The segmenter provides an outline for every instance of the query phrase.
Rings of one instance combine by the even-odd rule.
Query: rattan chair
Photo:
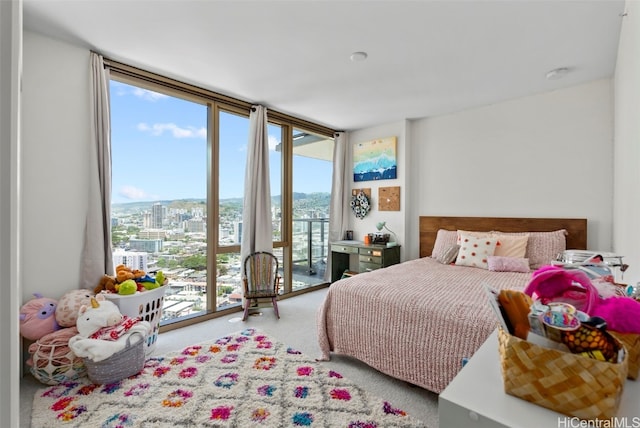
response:
[[[267,252],[254,252],[246,257],[244,261],[244,276],[243,274],[245,306],[244,310],[243,321],[247,319],[250,308],[255,301],[256,308],[259,299],[271,299],[272,304],[276,315],[278,319],[280,318],[277,304],[277,298],[279,289],[280,277],[278,271],[279,265],[277,257],[271,253]]]

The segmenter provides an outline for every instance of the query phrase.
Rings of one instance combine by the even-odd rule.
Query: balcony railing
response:
[[[328,240],[329,218],[304,218],[302,219],[293,219],[293,239],[292,243],[293,265],[293,273],[305,276],[312,276],[322,279],[325,271],[329,245]]]

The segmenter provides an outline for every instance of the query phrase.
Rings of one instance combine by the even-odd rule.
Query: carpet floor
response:
[[[362,428],[391,427],[426,427],[424,423],[412,417],[386,397],[376,397],[335,370],[318,363],[298,350],[255,328],[246,328],[241,331],[210,341],[188,346],[179,351],[160,356],[155,355],[148,358],[141,373],[121,381],[105,385],[95,385],[85,378],[72,382],[39,389],[34,396],[31,418],[32,427],[243,427],[337,427]]]

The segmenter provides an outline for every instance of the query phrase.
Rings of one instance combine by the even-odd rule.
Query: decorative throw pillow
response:
[[[548,232],[531,232],[521,233],[517,232],[511,233],[499,232],[495,232],[495,236],[505,235],[510,236],[520,236],[528,234],[529,238],[527,244],[526,256],[529,260],[531,270],[535,270],[545,265],[549,264],[557,258],[559,254],[566,250],[566,238],[567,232],[564,228],[559,230]]]
[[[437,259],[442,257],[444,253],[453,245],[456,245],[457,235],[456,231],[447,230],[443,229],[439,229],[437,233],[433,248],[431,257]]]
[[[526,258],[509,257],[497,256],[488,256],[488,270],[498,272],[522,272],[526,273],[530,271],[529,264],[529,260]]]
[[[461,266],[470,266],[484,269],[488,269],[488,257],[494,254],[497,242],[497,238],[483,237],[477,237],[465,235],[461,235],[461,242],[460,249],[455,264]]]
[[[439,262],[443,264],[449,264],[454,263],[458,255],[460,247],[459,245],[452,245],[447,249],[438,257],[435,259]]]
[[[526,234],[521,236],[499,235],[491,235],[498,238],[498,241],[494,255],[497,256],[507,257],[524,258],[526,253],[529,236],[530,235]]]
[[[492,236],[491,232],[479,231],[475,231],[457,230],[457,238],[456,242],[459,246],[460,245],[462,241],[461,240],[462,235],[477,237],[492,237]]]

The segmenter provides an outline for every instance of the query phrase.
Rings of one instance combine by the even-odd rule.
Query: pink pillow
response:
[[[437,259],[441,259],[449,249],[454,245],[456,245],[457,236],[457,232],[443,229],[439,229],[437,233],[436,238],[432,252],[431,257]]]
[[[529,264],[529,260],[526,258],[509,257],[499,256],[489,256],[487,262],[489,271],[500,272],[521,272],[526,273],[530,271]]]

